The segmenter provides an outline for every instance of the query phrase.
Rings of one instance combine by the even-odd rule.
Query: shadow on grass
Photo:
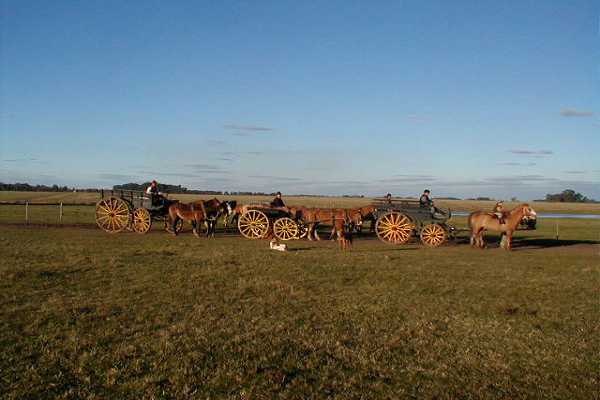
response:
[[[513,247],[521,249],[536,249],[543,248],[564,247],[576,245],[596,245],[600,244],[600,242],[592,240],[566,240],[547,238],[542,238],[532,239],[529,238],[525,239],[513,240]]]

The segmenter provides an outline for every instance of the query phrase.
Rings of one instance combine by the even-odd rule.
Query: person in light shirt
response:
[[[164,198],[163,194],[159,191],[157,181],[153,179],[150,186],[146,189],[145,193],[151,198],[152,206],[159,207],[157,206],[162,206],[164,202]]]

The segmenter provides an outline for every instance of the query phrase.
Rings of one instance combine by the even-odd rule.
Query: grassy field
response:
[[[416,244],[389,246],[371,238],[356,238],[352,252],[341,253],[332,242],[291,241],[289,253],[270,252],[266,242],[221,235],[213,240],[194,238],[189,232],[175,238],[157,230],[145,235],[126,233],[110,235],[97,229],[0,227],[0,391],[6,399],[93,398],[303,399],[308,398],[525,398],[588,399],[597,396],[599,360],[600,221],[561,220],[560,240],[554,240],[554,220],[541,220],[537,231],[519,232],[513,253],[498,250],[495,236],[488,250],[473,250],[461,242],[432,250]]]
[[[98,193],[79,193],[65,192],[61,193],[41,192],[0,192],[0,201],[26,201],[44,203],[58,202],[71,203],[88,203],[93,204],[100,199]],[[286,204],[322,207],[356,207],[365,205],[370,203],[372,199],[364,198],[285,196]],[[530,203],[537,212],[548,213],[573,213],[600,214],[600,204],[530,202]],[[496,202],[492,201],[457,200],[438,200],[435,205],[457,211],[491,210]],[[236,200],[241,203],[260,203],[272,201],[272,197],[266,196],[217,196],[222,200],[227,199]],[[211,198],[215,196],[186,195],[175,195],[169,196],[186,202]],[[505,207],[509,209],[521,203],[506,202]]]

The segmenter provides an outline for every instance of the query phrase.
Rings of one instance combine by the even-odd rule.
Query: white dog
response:
[[[279,244],[276,239],[274,239],[270,241],[270,249],[280,251],[287,251],[287,245],[282,243],[283,244]]]

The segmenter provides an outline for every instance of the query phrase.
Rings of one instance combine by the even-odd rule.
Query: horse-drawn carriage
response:
[[[451,210],[421,205],[418,200],[375,198],[373,202],[375,222],[375,232],[381,241],[392,244],[403,244],[407,242],[414,236],[419,237],[422,243],[431,247],[437,247],[447,242],[449,238],[453,238],[456,231],[455,227],[447,222],[451,217]]]
[[[294,219],[291,210],[286,207],[273,207],[268,205],[257,204],[244,206],[240,212],[237,223],[239,232],[245,237],[249,239],[261,239],[267,237],[270,230],[277,239],[287,241],[285,240],[299,239],[307,235],[307,230],[305,226]]]
[[[97,225],[106,232],[115,233],[125,230],[130,230],[142,234],[146,233],[150,230],[153,221],[162,221],[165,225],[165,229],[169,229],[167,222],[168,216],[168,205],[173,202],[165,198],[158,204],[153,204],[151,197],[142,191],[120,190],[101,190],[101,199],[97,202],[95,210],[95,217]],[[181,223],[176,227],[181,230]]]

